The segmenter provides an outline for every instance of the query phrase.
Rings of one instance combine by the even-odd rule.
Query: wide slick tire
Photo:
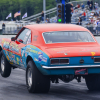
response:
[[[89,90],[91,91],[96,90],[100,90],[100,74],[89,74],[91,75],[87,75],[85,78],[86,84]]]
[[[50,86],[50,78],[49,77],[42,74],[37,68],[33,61],[32,60],[28,62],[26,72],[26,82],[27,88],[30,93],[45,93],[49,92]]]
[[[9,77],[11,73],[11,66],[9,62],[7,60],[3,52],[3,51],[0,52],[1,56],[0,61],[0,66],[1,76],[7,78],[5,77]]]
[[[1,71],[1,60],[2,52],[0,50],[0,73]]]

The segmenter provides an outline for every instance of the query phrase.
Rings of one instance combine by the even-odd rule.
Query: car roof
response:
[[[38,31],[43,32],[56,31],[89,31],[87,29],[81,26],[72,24],[60,24],[56,23],[58,24],[40,24],[28,25],[24,27],[28,28],[29,28],[29,29]]]

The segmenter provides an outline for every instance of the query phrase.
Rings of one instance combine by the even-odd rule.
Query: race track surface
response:
[[[60,83],[56,84],[55,83],[51,83],[51,87],[49,93],[45,94],[37,93],[33,94],[35,93],[30,94],[27,90],[25,79],[25,71],[17,69],[13,69],[15,70],[12,70],[11,76],[8,78],[2,78],[0,75],[0,100],[100,100],[100,92],[98,91],[96,91],[92,92],[88,90],[86,86],[85,81],[83,78],[81,83],[77,83],[77,81],[75,80],[71,81],[73,82],[67,83],[63,83],[61,80]]]

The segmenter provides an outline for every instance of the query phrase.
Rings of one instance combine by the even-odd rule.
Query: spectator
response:
[[[89,7],[89,8],[91,12],[93,8],[91,3]]]
[[[95,14],[93,18],[94,21],[97,20],[97,16]]]
[[[13,21],[13,19],[10,20]]]
[[[89,21],[90,19],[90,24],[93,24],[94,21],[92,16],[91,18],[90,16]]]
[[[78,5],[78,8],[80,8],[80,4],[76,4]]]
[[[36,20],[36,23],[40,24],[38,23],[40,23],[40,19],[38,17]]]
[[[73,4],[71,2],[71,8],[73,8]]]
[[[77,9],[78,7],[78,5],[76,5],[74,9]]]
[[[82,24],[80,20],[80,18],[77,24],[78,25],[82,25]]]
[[[55,17],[54,23],[57,23],[57,19]]]
[[[93,14],[95,15],[93,16],[97,16],[98,18],[99,14],[97,12]]]
[[[91,3],[90,0],[88,0],[87,3],[87,4],[89,7]]]
[[[75,13],[74,12],[74,10],[71,6],[71,14]]]
[[[93,0],[91,0],[90,5],[91,3],[93,8]]]
[[[79,18],[80,22],[82,22],[82,18],[80,16]]]
[[[97,21],[98,20],[94,19],[93,27],[93,31],[96,35],[97,33]]]
[[[20,29],[19,25],[17,25],[17,33],[19,33]]]
[[[19,30],[19,32],[22,28],[22,25],[20,25]]]
[[[100,10],[98,13],[99,16],[100,12]]]
[[[49,23],[50,23],[49,19],[47,17],[46,22]]]
[[[82,16],[85,21],[86,17],[86,14],[84,10],[84,14],[83,12]]]
[[[83,9],[85,8],[85,7],[83,3],[81,5],[82,10]]]
[[[100,18],[99,21],[97,23],[97,30],[100,35]]]
[[[6,32],[5,31],[5,24],[3,22],[2,27],[2,33]]]
[[[96,11],[98,8],[98,3],[96,1],[94,7]]]
[[[42,20],[43,22],[44,20],[44,14],[43,10],[41,14]]]

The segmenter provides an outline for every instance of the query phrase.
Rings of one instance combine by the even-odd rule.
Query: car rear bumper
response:
[[[94,67],[100,67],[100,65],[81,65],[77,66],[42,66],[42,68],[47,69],[63,69],[76,68],[94,68],[92,67],[96,68]]]

